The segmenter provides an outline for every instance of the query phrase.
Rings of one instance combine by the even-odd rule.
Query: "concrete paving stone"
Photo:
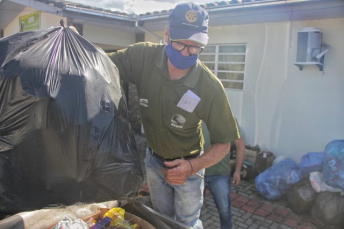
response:
[[[244,187],[243,191],[246,193],[253,187],[250,185],[246,185],[248,186]]]
[[[235,192],[232,191],[230,195],[231,196],[231,200],[235,199],[241,196]]]
[[[258,209],[258,206],[255,206],[247,204],[241,208],[243,210],[247,212],[253,213],[254,212]]]
[[[245,229],[237,225],[233,225],[232,228],[233,229]]]
[[[248,205],[255,206],[255,207],[259,207],[261,204],[257,201],[250,199],[252,200],[248,200],[250,201],[246,204]]]
[[[263,208],[262,209],[272,212],[275,208],[276,210],[276,206],[269,204],[265,203],[259,208]]]
[[[266,223],[272,224],[274,222],[270,220],[268,220],[270,219],[265,219]]]
[[[269,227],[269,229],[278,229],[280,226],[280,224],[275,222],[273,222]]]
[[[286,215],[290,214],[291,211],[286,209],[276,208],[274,211],[274,212],[283,216],[288,216]]]
[[[254,222],[260,226],[264,227],[268,227],[272,224],[267,223],[265,220],[258,220]]]
[[[240,201],[246,203],[251,200],[249,199],[251,198],[249,198],[246,196],[242,196],[244,195],[240,196],[234,200]]]
[[[220,220],[218,216],[212,216],[211,219],[212,220],[215,222],[218,222],[219,224]]]
[[[259,225],[254,223],[247,228],[249,229],[256,229],[260,226]]]
[[[258,229],[270,229],[264,226],[259,226]]]
[[[281,223],[283,221],[283,217],[281,215],[272,213],[271,215],[267,216],[267,218],[273,221]]]
[[[207,220],[212,217],[212,215],[207,213],[208,214],[201,215],[202,222],[203,221]]]
[[[287,219],[283,221],[283,225],[284,224],[291,227],[296,227],[298,224],[298,222],[294,220],[290,219]]]
[[[216,205],[214,201],[210,201],[206,203],[209,204],[207,205],[214,207],[216,207]]]
[[[252,219],[248,218],[249,219],[245,219],[245,221],[243,223],[247,224],[245,225],[250,225],[254,223],[254,221]]]
[[[235,216],[237,215],[232,215],[232,222],[239,221],[237,220],[241,217]]]
[[[260,221],[264,221],[265,219],[265,218],[258,215],[252,215],[252,219],[253,218]]]
[[[313,225],[307,224],[300,224],[300,226],[299,224],[297,228],[300,229],[316,229],[317,227]]]
[[[265,218],[266,217],[271,214],[271,211],[268,211],[264,209],[261,208],[259,209],[256,211],[255,210],[255,214]]]
[[[265,226],[264,223],[264,221],[259,220],[255,220],[255,222],[253,222],[259,226]]]
[[[207,221],[202,221],[203,227],[206,228],[210,225],[214,223],[213,220],[205,220]]]
[[[286,216],[286,218],[296,220],[297,222],[301,222],[302,221],[301,217],[293,212],[292,212]]]
[[[248,219],[241,218],[243,217],[238,217],[237,220],[238,221],[242,223],[243,223]]]
[[[201,215],[204,215],[208,213],[208,210],[205,206],[207,205],[204,205],[201,210]]]
[[[272,221],[268,220],[263,220],[265,221],[261,222],[261,225],[266,227],[270,227],[270,226],[272,223]]]
[[[254,192],[248,196],[252,199],[261,199],[261,197],[259,193],[256,193]]]
[[[240,194],[242,196],[247,196],[248,198],[249,195],[242,191],[239,191],[238,194]]]
[[[214,226],[214,228],[218,229],[222,226],[220,226],[220,222],[214,222],[212,225]]]
[[[214,206],[210,206],[209,204],[208,209],[210,214],[217,213],[218,213],[218,211],[216,207]]]
[[[295,229],[292,227],[290,227],[286,225],[281,224],[280,227],[280,229]]]
[[[253,215],[251,213],[247,212],[246,213],[242,215],[243,220],[244,219],[247,219],[251,217]]]
[[[245,228],[245,229],[249,227],[249,226],[245,224],[240,222],[236,222],[236,225],[242,227],[240,228]]]
[[[247,212],[241,209],[239,209],[238,212],[244,214]]]
[[[232,211],[232,215],[234,215],[240,217],[244,214],[241,213],[236,211]]]

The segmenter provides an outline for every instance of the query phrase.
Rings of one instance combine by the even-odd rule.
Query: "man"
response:
[[[214,165],[206,169],[205,174],[205,188],[208,188],[212,194],[217,208],[219,213],[220,219],[220,223],[221,229],[231,229],[232,227],[231,201],[230,197],[231,189],[231,177],[230,158],[230,154],[227,154],[221,161]],[[242,165],[244,160],[245,154],[245,144],[243,139],[239,138],[232,143],[235,147],[236,151],[236,164],[232,182],[234,186],[238,185],[240,181],[240,173]],[[203,128],[205,135],[209,134],[206,127],[203,123]],[[205,142],[205,147],[210,144],[208,135]]]
[[[141,117],[148,145],[145,161],[148,184],[154,209],[176,220],[195,228],[203,228],[199,218],[203,200],[204,179],[203,179],[204,169],[220,161],[228,152],[230,148],[230,142],[240,137],[222,83],[197,58],[208,41],[208,13],[198,5],[193,3],[181,3],[176,6],[169,16],[169,27],[165,29],[165,40],[167,44],[140,43],[132,45],[125,49],[109,55],[118,68],[122,80],[131,82],[136,85],[138,93]],[[203,136],[201,128],[201,119],[207,124],[212,137],[213,144],[203,153]]]

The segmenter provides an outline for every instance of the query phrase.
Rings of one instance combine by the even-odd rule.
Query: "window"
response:
[[[243,90],[244,86],[245,57],[246,57],[246,44],[224,44],[222,45],[207,45],[204,49],[199,58],[221,81],[224,87],[226,88]]]

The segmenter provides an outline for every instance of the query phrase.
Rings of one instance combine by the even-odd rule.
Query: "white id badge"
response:
[[[182,97],[180,101],[178,102],[177,106],[181,108],[186,111],[191,112],[189,113],[193,112],[196,107],[201,99],[194,93],[192,91],[188,90]]]

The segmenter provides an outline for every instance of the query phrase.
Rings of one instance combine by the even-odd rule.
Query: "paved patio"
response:
[[[263,198],[255,187],[254,180],[242,180],[237,187],[232,187],[232,195],[231,193],[232,205],[233,229],[320,229],[320,228],[311,223],[308,215],[299,215],[294,213],[289,207],[285,196],[275,201],[269,201]],[[209,192],[205,197],[204,205],[203,205],[201,213],[201,219],[205,229],[220,229],[220,223],[217,209],[211,194]],[[145,155],[145,151],[147,144],[143,135],[135,135],[135,139],[137,144],[139,155],[142,162],[142,168],[144,172],[143,160]]]
[[[242,180],[238,186],[232,188],[232,195],[231,193],[232,205],[233,229],[313,229],[320,229],[310,222],[309,215],[299,215],[294,213],[289,207],[285,196],[275,201],[269,201],[263,198],[255,187],[253,180],[248,181]],[[201,219],[205,229],[219,229],[220,226],[218,213],[211,194],[210,193],[206,195],[201,214]]]

